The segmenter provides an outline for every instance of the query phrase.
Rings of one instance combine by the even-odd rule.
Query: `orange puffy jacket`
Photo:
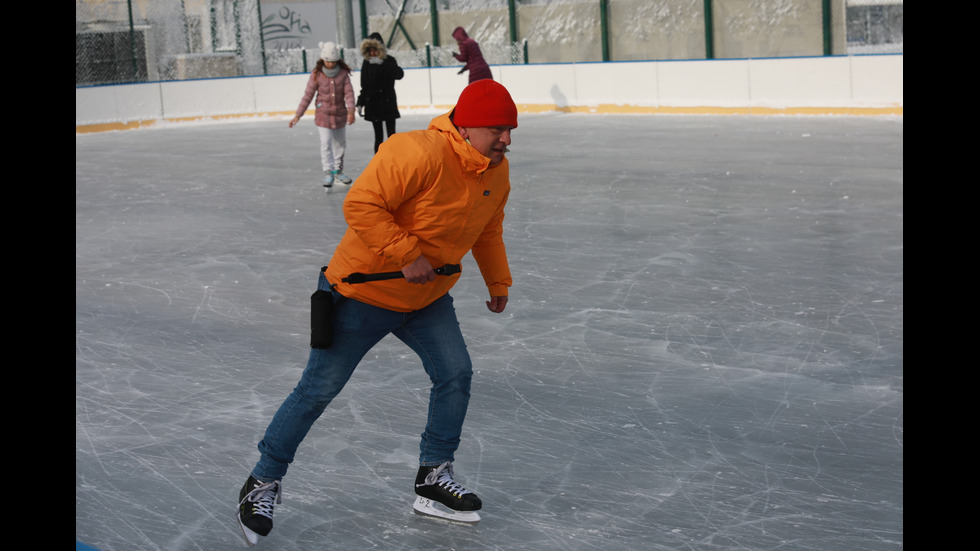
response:
[[[489,160],[462,139],[447,113],[432,120],[428,129],[393,134],[381,147],[347,193],[343,208],[348,227],[324,274],[343,296],[390,310],[408,312],[423,308],[448,292],[460,275],[440,276],[427,284],[411,284],[402,279],[369,282],[352,285],[341,281],[352,272],[371,273],[399,271],[423,254],[433,267],[460,263],[466,253],[472,251],[491,296],[506,296],[512,280],[502,236],[505,205],[510,191],[509,166],[506,159],[498,166],[489,169]]]

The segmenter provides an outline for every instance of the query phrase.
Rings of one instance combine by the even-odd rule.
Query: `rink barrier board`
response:
[[[800,107],[792,108],[746,107],[655,107],[612,105],[588,106],[570,106],[520,105],[518,111],[523,114],[538,114],[551,112],[601,115],[608,114],[641,115],[765,115],[862,116],[903,116],[903,106],[885,107]],[[92,133],[147,128],[166,123],[174,123],[273,118],[288,120],[294,115],[292,111],[260,114],[252,113],[209,116],[200,116],[120,122],[111,122],[76,126],[76,133]],[[437,112],[448,112],[453,106],[399,106],[402,111],[423,110]],[[313,112],[307,114],[312,117]]]
[[[902,115],[904,102],[903,79],[903,55],[888,55],[767,59],[631,62],[492,66],[494,78],[506,85],[522,113],[538,113],[764,115]],[[157,124],[252,117],[293,116],[309,75],[305,74],[281,75],[159,82],[76,88],[76,133],[143,128]],[[468,81],[454,67],[405,69],[405,77],[396,84],[400,109],[449,110]],[[351,74],[353,89],[359,90],[359,70]]]

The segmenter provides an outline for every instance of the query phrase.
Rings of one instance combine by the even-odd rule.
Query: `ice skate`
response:
[[[332,188],[335,178],[332,172],[325,171],[324,174],[323,187],[328,188]]]
[[[416,499],[413,505],[414,511],[418,514],[468,524],[477,524],[481,518],[478,512],[482,507],[482,501],[473,493],[453,480],[454,471],[451,462],[446,462],[436,467],[420,467],[417,476],[415,486]]]
[[[261,482],[250,475],[240,492],[240,500],[236,517],[247,543],[250,547],[256,544],[260,536],[268,536],[273,526],[273,511],[275,504],[281,503],[281,482],[277,480],[269,482]]]
[[[339,182],[345,185],[349,185],[352,183],[352,179],[344,174],[341,170],[333,171],[334,180]]]

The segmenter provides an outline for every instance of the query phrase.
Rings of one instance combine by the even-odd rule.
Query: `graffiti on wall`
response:
[[[336,28],[335,15],[331,15],[335,7],[333,3],[321,2],[309,2],[293,4],[263,4],[262,33],[266,51],[279,51],[302,48],[316,48],[319,41],[335,40]]]

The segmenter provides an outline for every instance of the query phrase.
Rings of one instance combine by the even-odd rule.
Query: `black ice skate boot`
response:
[[[476,512],[482,508],[482,502],[478,496],[453,480],[454,472],[451,462],[446,462],[436,467],[420,467],[417,476],[415,484],[415,491],[417,498],[413,506],[415,513],[465,523],[474,524],[480,521],[480,515]]]
[[[269,482],[262,482],[250,475],[240,492],[237,518],[243,534],[249,546],[256,544],[260,536],[268,536],[273,526],[273,511],[275,504],[281,503],[281,482],[277,480]]]

